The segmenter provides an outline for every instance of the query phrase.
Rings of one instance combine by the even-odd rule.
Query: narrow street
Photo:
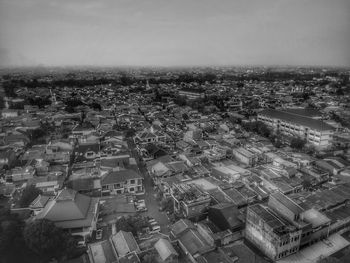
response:
[[[161,228],[161,232],[168,235],[168,227],[169,221],[166,212],[159,211],[159,204],[156,198],[156,192],[153,187],[152,179],[148,173],[146,167],[143,162],[139,158],[139,156],[134,143],[130,138],[128,141],[128,145],[131,152],[132,157],[136,160],[140,174],[144,177],[144,182],[145,194],[138,196],[138,199],[144,199],[148,210],[149,211],[142,213],[146,216],[152,217],[157,221]]]

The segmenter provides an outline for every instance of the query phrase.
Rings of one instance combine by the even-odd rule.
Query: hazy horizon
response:
[[[225,0],[179,0],[175,1],[153,0],[144,1],[130,0],[72,0],[68,1],[50,0],[0,0],[0,67],[38,66],[53,67],[163,67],[260,66],[350,67],[350,0],[241,0],[237,1]]]

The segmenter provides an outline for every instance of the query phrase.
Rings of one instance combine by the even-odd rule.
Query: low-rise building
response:
[[[111,194],[120,194],[127,193],[136,194],[140,194],[144,193],[143,181],[143,177],[138,173],[132,170],[128,169],[127,170],[113,171],[108,173],[101,178],[102,194],[106,195]]]
[[[87,238],[91,237],[92,233],[96,228],[99,206],[99,198],[93,198],[80,194],[73,190],[65,188],[59,192],[54,198],[49,200],[41,211],[36,215],[34,219],[46,219],[52,221],[57,226],[67,231],[74,236],[79,236],[82,240],[86,241]]]

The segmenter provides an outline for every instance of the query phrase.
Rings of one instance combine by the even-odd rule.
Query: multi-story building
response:
[[[301,138],[306,140],[308,143],[312,144],[318,148],[326,148],[330,146],[333,138],[334,128],[321,120],[297,114],[293,112],[277,110],[268,109],[259,113],[257,119],[277,131],[278,129],[282,134],[292,136],[297,136]]]
[[[303,248],[328,237],[330,228],[331,221],[327,216],[315,209],[305,209],[300,206],[291,199],[279,192],[277,192],[269,196],[268,206],[259,204],[248,207],[246,222],[246,238],[258,247],[265,254],[270,258],[274,260],[280,259],[296,252]]]
[[[102,177],[101,182],[102,194],[121,194],[125,193],[138,194],[144,193],[143,181],[143,177],[139,174],[133,170],[127,169],[128,170],[123,170],[110,172]]]
[[[273,260],[277,260],[295,252],[299,251],[300,240],[302,231],[297,229],[296,227],[284,220],[267,207],[260,204],[258,204],[248,207],[247,213],[245,234],[246,238],[261,250],[266,255]]]
[[[205,94],[200,90],[190,89],[192,90],[188,89],[181,89],[183,90],[179,90],[179,94],[180,96],[184,96],[189,99],[192,100],[200,98],[204,98]]]
[[[174,210],[179,212],[183,214],[187,218],[194,218],[199,217],[205,213],[206,213],[208,208],[210,204],[211,199],[210,195],[202,190],[196,185],[192,184],[180,183],[182,184],[174,184],[171,190],[171,195],[174,201]]]

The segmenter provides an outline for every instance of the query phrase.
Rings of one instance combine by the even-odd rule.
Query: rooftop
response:
[[[299,115],[297,115],[282,111],[278,110],[270,109],[266,109],[261,112],[258,114],[263,115],[271,118],[280,119],[292,123],[294,123],[311,128],[312,129],[323,131],[334,130],[334,127],[333,127],[326,123],[320,120],[316,120],[311,118]]]

